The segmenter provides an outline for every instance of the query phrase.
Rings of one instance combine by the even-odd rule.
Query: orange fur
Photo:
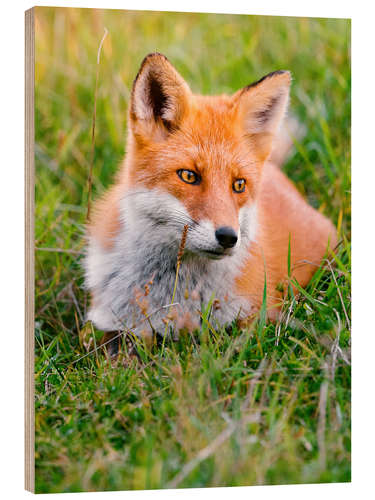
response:
[[[287,290],[289,235],[291,251],[291,276],[296,279],[302,287],[306,286],[315,272],[327,250],[328,246],[333,250],[337,243],[336,231],[333,225],[328,219],[308,205],[294,186],[277,167],[270,163],[265,163],[259,191],[258,219],[259,229],[256,241],[251,247],[249,256],[244,265],[243,272],[238,278],[236,283],[239,294],[247,295],[258,309],[261,305],[263,297],[264,277],[267,277],[267,304],[271,318],[275,316],[272,312],[273,307],[280,305],[283,296],[282,289]]]
[[[92,216],[88,228],[90,236],[94,236],[104,249],[108,249],[112,248],[114,241],[116,235],[120,229],[120,222],[119,203],[122,196],[125,192],[127,186],[121,183],[113,185],[110,189],[103,197],[96,202]]]

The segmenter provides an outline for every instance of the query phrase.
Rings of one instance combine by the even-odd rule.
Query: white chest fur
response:
[[[240,297],[235,293],[234,282],[248,253],[249,246],[254,239],[256,228],[256,207],[253,205],[240,210],[240,239],[233,254],[216,261],[196,253],[197,248],[209,248],[214,237],[213,226],[207,220],[189,227],[190,219],[183,205],[171,195],[143,189],[131,192],[121,201],[121,230],[117,235],[111,250],[103,250],[98,242],[92,237],[89,242],[85,262],[87,287],[93,292],[95,298],[87,316],[100,329],[109,331],[130,328],[136,333],[149,327],[144,314],[151,314],[150,321],[156,330],[163,334],[165,328],[163,320],[167,312],[166,306],[171,303],[176,274],[177,254],[184,225],[188,224],[189,228],[184,255],[181,262],[174,301],[177,315],[187,315],[199,320],[199,311],[214,298],[216,306],[212,312],[212,318],[223,324],[231,323],[236,317],[250,314],[251,305],[246,297]],[[151,284],[145,293],[145,286],[150,280]]]

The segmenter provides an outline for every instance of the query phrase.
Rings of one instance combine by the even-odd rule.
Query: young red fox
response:
[[[156,53],[145,58],[134,82],[130,101],[127,154],[115,184],[98,203],[88,229],[89,242],[86,260],[86,283],[92,294],[92,304],[87,317],[100,329],[111,332],[129,328],[142,335],[152,328],[145,318],[147,309],[153,329],[163,334],[165,330],[166,305],[171,303],[176,275],[176,262],[184,226],[188,228],[174,299],[177,314],[191,326],[200,323],[199,311],[215,298],[210,317],[222,324],[250,317],[262,306],[265,275],[267,286],[267,312],[271,319],[277,317],[288,278],[288,250],[290,241],[292,275],[302,286],[306,286],[328,249],[336,246],[336,231],[331,222],[307,203],[293,185],[271,160],[280,156],[284,147],[278,131],[287,108],[291,78],[288,71],[277,71],[229,96],[203,96],[193,94],[188,85],[164,56]]]

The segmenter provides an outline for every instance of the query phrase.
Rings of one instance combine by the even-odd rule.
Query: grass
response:
[[[36,455],[36,490],[40,492],[219,486],[350,481],[350,309],[351,305],[350,264],[350,22],[343,20],[150,13],[37,8],[36,67],[36,351],[35,355]],[[209,307],[202,314],[202,327],[195,337],[182,337],[176,342],[166,341],[163,347],[138,345],[140,360],[112,366],[104,357],[93,354],[73,362],[86,354],[85,345],[95,346],[101,333],[82,330],[87,303],[81,266],[87,201],[87,181],[91,159],[91,131],[95,89],[97,49],[106,27],[109,31],[101,55],[96,117],[96,134],[93,180],[93,198],[109,185],[124,154],[127,108],[132,81],[145,54],[157,50],[166,54],[195,90],[207,94],[233,92],[274,69],[290,69],[294,76],[290,108],[308,130],[284,169],[307,199],[336,223],[342,242],[333,267],[324,262],[305,291],[285,301],[282,323],[266,324],[263,313],[252,329],[227,331],[209,324]]]

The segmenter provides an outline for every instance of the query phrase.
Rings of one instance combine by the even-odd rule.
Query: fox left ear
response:
[[[261,160],[265,160],[270,153],[272,148],[272,141],[279,128],[288,107],[290,83],[291,83],[291,75],[289,71],[276,71],[267,75],[236,93],[234,98],[237,102],[239,117],[245,133],[250,139],[258,154]]]
[[[178,128],[187,110],[191,92],[187,84],[164,55],[158,53],[154,53],[147,56],[143,61],[133,85],[130,106],[130,120],[131,128],[139,140],[161,140]]]

